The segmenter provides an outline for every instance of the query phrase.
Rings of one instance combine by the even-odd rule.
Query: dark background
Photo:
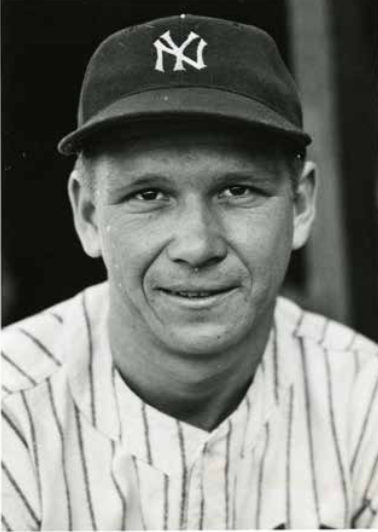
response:
[[[106,278],[101,262],[85,257],[74,231],[66,190],[68,176],[75,160],[58,155],[56,148],[58,141],[75,127],[78,98],[85,67],[95,48],[109,34],[126,26],[153,18],[185,12],[226,18],[259,26],[269,32],[275,39],[287,64],[291,67],[287,3],[283,0],[182,0],[168,1],[82,0],[2,0],[2,102],[3,230],[3,323],[7,324],[70,296],[84,287]],[[355,123],[345,111],[351,105],[352,89],[340,92],[338,118],[338,125],[344,148],[342,164],[346,176],[343,200],[345,207],[345,223],[348,228],[348,259],[353,264],[351,283],[352,324],[370,336],[378,338],[377,283],[377,232],[374,187],[377,164],[372,140],[377,122],[370,119],[363,136],[354,134]],[[367,59],[372,66],[377,44],[373,0],[359,0],[365,47],[372,56]],[[293,259],[286,286],[298,292],[305,291],[307,277],[303,251]],[[337,46],[344,41],[345,26],[339,22],[337,10],[334,25]],[[355,170],[364,172],[365,179],[356,192]],[[346,64],[335,74],[341,82],[350,67]],[[333,2],[335,11],[346,2]],[[341,53],[339,62],[348,62],[348,57]],[[356,206],[356,193],[361,195]]]

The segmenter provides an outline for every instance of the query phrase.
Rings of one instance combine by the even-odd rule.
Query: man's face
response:
[[[236,136],[234,130],[221,128],[202,131],[198,128],[167,128],[162,134],[146,134],[138,138],[113,145],[95,159],[94,167],[98,182],[98,195],[95,206],[98,237],[108,273],[113,307],[125,318],[125,324],[151,340],[151,344],[177,353],[210,354],[238,345],[252,338],[261,322],[271,316],[276,296],[285,275],[292,246],[295,211],[288,166],[276,150],[254,145],[253,137]]]

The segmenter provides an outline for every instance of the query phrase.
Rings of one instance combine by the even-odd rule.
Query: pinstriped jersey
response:
[[[305,312],[289,300],[278,298],[271,333],[253,382],[237,409],[215,429],[208,432],[168,416],[144,402],[128,388],[113,365],[106,329],[109,287],[106,283],[88,289],[69,300],[9,327],[3,333],[3,528],[9,530],[231,529],[326,528],[378,527],[378,349],[376,345],[347,327],[315,314]]]

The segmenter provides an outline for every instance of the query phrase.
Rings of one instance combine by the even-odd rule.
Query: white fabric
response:
[[[344,326],[314,314],[304,312],[290,301],[280,298],[277,304],[273,328],[261,363],[250,388],[236,411],[210,433],[174,419],[145,404],[126,386],[113,366],[105,328],[108,298],[107,283],[88,289],[74,298],[7,328],[3,333],[3,528],[15,530],[64,530],[181,529],[365,527],[378,527],[378,346]]]

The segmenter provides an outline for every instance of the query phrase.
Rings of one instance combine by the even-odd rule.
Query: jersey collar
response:
[[[252,383],[239,407],[213,431],[208,432],[173,418],[145,403],[127,386],[114,366],[109,343],[106,323],[109,305],[108,283],[87,289],[77,296],[71,312],[65,344],[69,385],[75,405],[91,424],[105,436],[120,443],[128,453],[170,475],[177,474],[185,458],[186,468],[207,448],[226,439],[231,432],[239,444],[237,452],[241,454],[254,446],[262,430],[282,404],[293,379],[290,356],[295,350],[295,340],[292,333],[296,317],[291,315],[288,322],[287,313],[279,303],[276,308],[274,322],[265,351]]]

